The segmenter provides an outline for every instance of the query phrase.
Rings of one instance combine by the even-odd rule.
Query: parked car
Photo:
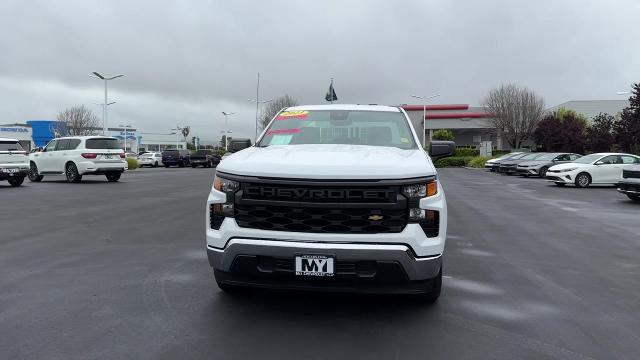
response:
[[[582,155],[570,153],[549,153],[532,160],[523,161],[517,164],[516,174],[526,176],[534,176],[545,177],[548,169],[552,166],[559,164],[571,162],[581,157]]]
[[[29,180],[35,182],[40,182],[45,175],[65,175],[68,182],[79,183],[84,175],[105,175],[109,182],[117,182],[126,168],[125,155],[116,138],[99,136],[78,136],[76,137],[67,137],[51,140],[43,150],[44,151],[29,154],[30,161]]]
[[[587,155],[577,159],[572,162],[553,166],[548,169],[545,177],[559,186],[563,186],[567,184],[575,184],[576,187],[584,188],[592,184],[617,184],[622,178],[622,171],[640,163],[640,157],[631,154],[613,153],[598,153]]]
[[[504,174],[511,175],[516,173],[517,165],[522,162],[527,161],[534,160],[540,158],[547,153],[527,153],[523,156],[519,157],[505,160],[500,162],[498,169],[498,172]]]
[[[191,155],[191,166],[194,168],[200,165],[204,167],[212,167],[217,166],[221,159],[219,155],[212,150],[208,149],[195,150]]]
[[[485,168],[487,168],[491,171],[493,172],[497,172],[501,163],[508,160],[517,159],[529,154],[530,153],[517,152],[519,153],[511,153],[496,159],[491,159],[493,160],[489,165],[488,167],[486,163],[485,164]]]
[[[505,154],[499,157],[492,159],[487,160],[485,163],[485,169],[487,169],[492,172],[496,171],[495,164],[500,161],[512,157],[516,155],[522,154],[522,152],[514,152],[506,154]]]
[[[628,196],[632,200],[640,202],[640,165],[634,165],[622,170],[622,180],[618,182],[617,189],[620,192]]]
[[[189,150],[185,149],[170,149],[162,152],[162,161],[163,165],[167,168],[171,166],[175,166],[182,167],[190,165],[190,161],[191,155]]]
[[[144,153],[138,157],[138,165],[141,167],[145,166],[154,167],[158,167],[158,166],[163,164],[162,161],[162,154],[158,152],[147,152],[145,153]]]
[[[131,158],[138,159],[138,154],[131,152],[126,152],[125,155],[126,158]]]
[[[17,139],[0,138],[0,181],[8,181],[11,186],[15,187],[19,186],[24,182],[24,178],[28,175],[29,167],[29,156]]]

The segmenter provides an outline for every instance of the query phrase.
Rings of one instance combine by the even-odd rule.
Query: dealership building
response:
[[[454,140],[459,147],[478,147],[482,141],[491,141],[493,150],[509,150],[509,144],[504,140],[504,136],[491,125],[490,116],[483,107],[477,107],[466,104],[444,104],[440,105],[426,105],[426,118],[424,124],[427,142],[431,139],[435,130],[442,129],[452,130],[454,136]],[[562,108],[575,111],[590,119],[602,112],[614,116],[621,112],[624,108],[629,106],[629,100],[576,100],[566,102],[547,109],[546,112],[552,112]],[[423,126],[423,105],[402,105],[419,135]]]

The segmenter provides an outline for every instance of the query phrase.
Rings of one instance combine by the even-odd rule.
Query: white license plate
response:
[[[295,267],[296,275],[305,276],[334,276],[335,271],[334,264],[334,257],[323,255],[300,255],[295,257]]]
[[[104,154],[103,157],[103,159],[114,159],[114,156],[111,154]]]
[[[5,168],[1,170],[3,171],[2,172],[11,174],[12,173],[17,173],[19,171],[18,168]]]

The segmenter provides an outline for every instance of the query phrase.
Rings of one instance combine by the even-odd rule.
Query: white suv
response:
[[[80,182],[83,175],[105,175],[109,182],[114,182],[119,180],[126,167],[125,155],[119,144],[117,139],[111,137],[95,136],[80,136],[78,137],[67,137],[51,140],[42,151],[30,154],[30,160],[29,179],[34,182],[40,182],[45,175],[66,175],[67,181],[75,183]]]
[[[7,180],[11,186],[17,187],[23,183],[24,179],[28,172],[29,166],[29,158],[26,152],[22,147],[19,142],[15,139],[0,138],[0,181]]]

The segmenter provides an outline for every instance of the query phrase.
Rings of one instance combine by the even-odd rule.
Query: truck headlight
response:
[[[214,189],[225,193],[238,191],[239,187],[239,182],[227,179],[220,177],[217,175],[215,175],[214,180]]]
[[[437,194],[437,179],[428,183],[407,185],[403,187],[403,194],[411,199],[418,199],[426,197],[430,197]]]

